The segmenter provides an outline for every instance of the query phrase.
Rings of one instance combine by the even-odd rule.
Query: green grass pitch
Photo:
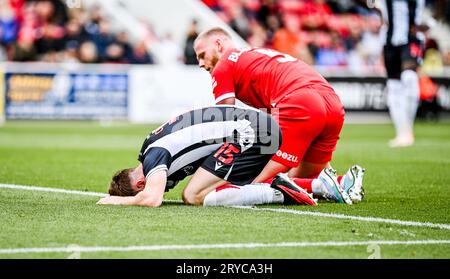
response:
[[[66,258],[74,256],[68,251],[13,252],[7,254],[5,249],[70,247],[117,247],[162,245],[160,249],[119,251],[112,249],[97,252],[89,251],[79,252],[79,258],[347,258],[368,259],[377,250],[377,258],[450,258],[450,229],[431,227],[318,216],[294,214],[275,210],[282,209],[390,219],[423,223],[450,224],[450,123],[416,123],[416,145],[410,148],[390,149],[386,143],[395,134],[392,125],[345,125],[332,164],[341,175],[355,162],[366,168],[365,182],[366,200],[362,203],[351,206],[323,202],[317,207],[264,205],[256,208],[270,208],[276,211],[260,211],[243,208],[209,208],[186,206],[169,201],[158,208],[100,206],[95,204],[99,197],[59,193],[0,188],[0,258]],[[104,127],[95,122],[50,122],[10,121],[0,128],[0,184],[32,185],[44,187],[97,192],[106,192],[110,177],[117,169],[136,165],[138,153],[143,140],[154,126],[117,123]],[[183,182],[165,196],[166,200],[180,200]],[[400,241],[404,244],[393,245],[379,244],[375,245],[363,244],[372,241]],[[403,241],[448,241],[441,243],[409,245]],[[272,247],[280,243],[305,243],[305,247],[284,245]],[[267,244],[260,247],[245,247],[250,243]],[[217,247],[221,244],[238,244],[234,247]],[[313,245],[327,242],[343,244]]]

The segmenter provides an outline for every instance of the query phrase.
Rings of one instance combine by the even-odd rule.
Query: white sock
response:
[[[235,186],[228,188],[218,190],[220,191],[213,190],[205,197],[204,201],[203,206],[243,206],[263,204],[274,203],[283,203],[284,198],[281,192],[277,190],[270,187],[270,184],[264,183],[257,183],[243,186]]]
[[[416,72],[412,70],[404,70],[401,75],[401,80],[403,88],[405,92],[405,115],[406,123],[407,127],[406,128],[409,135],[412,135],[413,131],[413,127],[416,114],[420,99],[420,95],[419,80],[418,76]]]
[[[407,99],[406,98],[406,91],[401,81],[393,79],[389,79],[387,83],[388,96],[387,100],[388,102],[389,112],[395,128],[396,132],[396,137],[400,137],[404,135],[408,132],[408,118],[406,112]]]

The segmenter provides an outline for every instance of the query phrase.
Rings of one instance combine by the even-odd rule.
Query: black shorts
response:
[[[271,159],[281,145],[281,130],[278,125],[268,114],[266,118],[260,118],[258,122],[267,121],[264,125],[252,125],[252,128],[255,133],[251,140],[248,139],[249,134],[243,133],[237,133],[234,138],[222,144],[220,148],[213,154],[207,157],[201,166],[203,168],[216,176],[229,182],[235,185],[245,185],[251,183],[261,172],[265,166]]]
[[[403,66],[406,64],[413,66],[408,69],[416,70],[422,61],[423,57],[423,48],[422,44],[419,40],[415,39],[411,39],[409,44],[405,45],[398,46],[386,45],[384,48],[384,60],[387,73],[387,77],[390,79],[400,79],[402,71],[407,69]]]
[[[265,166],[270,160],[274,154],[261,154],[258,147],[252,147],[244,152],[240,152],[240,147],[238,144],[230,143],[225,143],[215,154],[208,157],[203,163],[201,167],[218,177],[227,181],[235,185],[243,185],[250,184],[261,172]],[[226,163],[221,162],[226,160]]]

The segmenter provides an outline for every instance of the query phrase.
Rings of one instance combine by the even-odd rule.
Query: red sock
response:
[[[296,178],[290,177],[290,179],[300,187],[307,191],[308,193],[312,193],[312,183],[313,179],[307,178]],[[263,182],[264,183],[272,184],[273,178],[270,178]]]
[[[312,193],[312,183],[313,179],[305,178],[291,178],[292,181],[305,190],[309,193]]]
[[[312,193],[312,183],[313,179],[311,178],[295,178],[291,177],[290,179],[299,186],[305,190],[309,193]],[[273,179],[274,178],[270,178],[263,182],[265,183],[269,183],[270,185]],[[337,177],[338,183],[341,183],[343,176],[341,175]]]

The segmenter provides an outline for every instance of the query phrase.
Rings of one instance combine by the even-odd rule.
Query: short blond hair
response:
[[[201,39],[209,37],[213,35],[223,35],[231,39],[231,37],[229,33],[227,31],[220,27],[215,27],[210,29],[209,29],[200,33],[194,42],[194,44],[201,40]]]

